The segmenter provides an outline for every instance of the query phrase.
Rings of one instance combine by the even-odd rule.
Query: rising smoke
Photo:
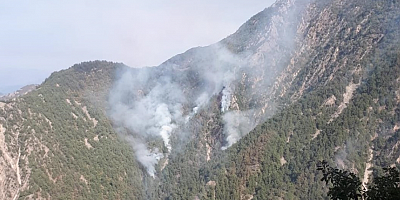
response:
[[[129,140],[136,153],[137,160],[145,167],[151,176],[155,176],[157,163],[163,157],[167,157],[172,152],[176,151],[178,139],[187,137],[194,133],[188,133],[184,127],[191,125],[191,120],[201,110],[207,107],[211,99],[215,99],[216,96],[220,97],[220,108],[226,141],[223,150],[231,146],[251,130],[269,109],[273,114],[273,100],[269,101],[269,94],[274,99],[274,95],[269,90],[280,72],[287,64],[286,62],[295,47],[295,37],[297,33],[297,24],[301,22],[299,14],[309,0],[294,1],[288,0],[283,0],[275,3],[272,7],[261,12],[253,17],[236,32],[219,43],[206,47],[195,48],[174,57],[157,67],[136,69],[126,69],[118,73],[118,77],[110,94],[109,102],[110,106],[109,114],[116,126],[127,128],[130,132]],[[155,145],[152,141],[158,138],[163,142],[163,147]],[[241,102],[238,102],[238,97],[244,97]],[[244,81],[250,81],[251,86]],[[299,7],[294,4],[304,5]]]
[[[110,115],[114,122],[119,126],[128,128],[136,137],[132,135],[129,140],[135,150],[137,159],[142,165],[146,167],[150,175],[154,176],[155,169],[154,166],[162,156],[156,149],[149,149],[144,141],[156,137],[160,137],[163,141],[164,145],[168,150],[168,154],[172,149],[170,142],[170,136],[179,124],[185,123],[182,112],[182,105],[186,102],[181,89],[177,84],[172,82],[168,76],[161,77],[155,82],[150,90],[147,87],[154,82],[150,80],[150,76],[145,69],[142,71],[138,70],[134,72],[128,70],[124,71],[111,92],[109,101],[110,105]]]
[[[149,175],[155,176],[155,166],[162,157],[166,156],[173,151],[173,143],[170,136],[183,137],[187,135],[183,128],[199,110],[207,106],[212,97],[221,94],[221,107],[225,128],[224,132],[227,136],[227,144],[224,148],[228,147],[236,142],[250,130],[251,119],[249,112],[229,111],[234,88],[234,84],[238,76],[237,72],[242,66],[240,57],[232,54],[221,46],[216,45],[209,47],[213,51],[211,55],[197,55],[197,57],[205,57],[204,64],[198,64],[188,70],[186,66],[177,66],[173,63],[167,63],[159,67],[136,69],[126,69],[119,72],[119,77],[111,91],[109,99],[110,109],[109,114],[116,125],[127,128],[131,134],[128,140],[135,151],[137,160],[146,168]],[[154,147],[150,147],[147,143],[157,137],[162,139],[166,151],[161,151]],[[199,86],[194,90],[189,89],[194,86],[185,78],[191,75],[195,75],[192,81],[197,82]]]
[[[158,161],[164,157],[162,153],[160,153],[158,148],[156,148],[152,151],[149,150],[144,142],[134,138],[131,136],[124,137],[132,146],[135,152],[135,155],[137,159],[147,170],[148,174],[154,178],[156,170],[155,171],[155,166],[158,162]]]
[[[223,113],[229,110],[229,109],[231,102],[231,98],[232,92],[229,87],[225,87],[222,91],[221,104],[221,112],[223,112]]]
[[[252,110],[244,111],[235,110],[233,111],[227,112],[227,113],[223,115],[223,119],[224,125],[225,126],[224,131],[225,135],[227,135],[226,139],[227,143],[226,145],[222,147],[222,151],[226,149],[238,141],[245,135],[251,131],[256,125],[256,123],[253,116],[254,112]]]

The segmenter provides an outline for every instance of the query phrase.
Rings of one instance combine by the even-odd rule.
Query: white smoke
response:
[[[233,110],[235,111],[230,111],[224,114],[223,116],[224,128],[224,132],[226,136],[226,137],[227,144],[221,148],[224,150],[231,146],[238,141],[245,135],[251,131],[256,125],[256,124],[252,116],[253,112],[254,111],[245,111]]]
[[[264,14],[257,15],[234,34],[219,43],[206,47],[194,48],[174,57],[157,67],[152,68],[130,69],[120,74],[110,93],[109,103],[110,107],[109,113],[115,125],[129,129],[135,142],[131,142],[136,154],[137,160],[146,168],[150,175],[155,176],[155,168],[161,155],[165,157],[178,149],[178,140],[186,137],[184,128],[191,125],[191,119],[208,106],[210,99],[222,94],[220,103],[226,139],[226,144],[222,149],[227,149],[255,127],[255,119],[261,115],[251,111],[239,111],[233,109],[242,109],[249,106],[253,108],[262,104],[264,99],[268,99],[263,94],[268,94],[269,88],[274,82],[274,76],[287,65],[284,57],[290,55],[295,44],[294,38],[297,33],[297,28],[292,21],[298,21],[297,9],[292,6],[297,1],[286,1],[288,5],[276,4],[277,7],[283,7],[272,14],[279,16],[268,20],[263,20]],[[240,95],[251,95],[251,105],[240,105],[240,103],[250,103],[237,101],[238,84],[246,84],[247,80],[255,84],[250,88],[241,88]],[[160,148],[161,152],[155,151],[153,146],[159,145],[152,142],[156,138],[162,139],[165,148]],[[284,21],[281,16],[290,16]],[[269,74],[271,68],[273,73]]]
[[[159,152],[158,148],[155,148],[153,152],[150,152],[145,144],[139,140],[135,139],[132,137],[126,137],[127,141],[129,141],[131,144],[135,152],[135,155],[138,161],[145,167],[147,171],[150,176],[155,177],[155,171],[156,173],[155,166],[159,160],[163,158],[163,154]]]
[[[156,128],[160,130],[155,131],[158,131],[164,142],[164,144],[168,149],[171,152],[172,148],[170,144],[170,137],[172,132],[176,127],[176,126],[172,121],[172,117],[171,113],[168,108],[168,107],[164,102],[157,107],[155,115],[155,119],[157,122]]]
[[[205,92],[203,92],[196,100],[195,102],[197,106],[194,108],[193,109],[194,112],[197,113],[198,109],[203,107],[204,106],[208,104],[210,98],[209,94],[208,94]]]
[[[130,131],[146,141],[156,136],[162,138],[164,145],[168,150],[167,154],[173,150],[170,141],[171,135],[177,127],[179,123],[183,123],[184,119],[183,114],[182,104],[185,103],[185,99],[179,86],[171,81],[168,77],[161,77],[160,79],[151,90],[146,92],[146,87],[151,81],[148,74],[139,72],[136,76],[130,72],[126,71],[116,83],[115,86],[111,92],[109,101],[110,105],[110,115],[114,122],[119,126],[128,128]],[[162,154],[157,151],[150,151],[142,140],[134,139],[130,139],[131,143],[135,152],[138,161],[146,168],[150,175],[154,176],[155,167]]]
[[[203,108],[204,106],[208,104],[210,97],[207,93],[203,92],[196,100],[195,102],[196,106],[193,108],[191,113],[186,116],[185,120],[185,124],[188,123],[193,116],[198,113],[199,109]]]
[[[231,114],[227,113],[231,103],[231,96],[234,90],[234,83],[237,78],[237,71],[244,65],[239,65],[242,61],[227,50],[219,46],[214,46],[211,53],[203,56],[208,57],[201,62],[208,62],[208,64],[197,64],[196,67],[190,68],[186,66],[178,66],[171,64],[156,68],[128,69],[121,73],[110,93],[109,102],[110,108],[109,113],[116,126],[123,127],[129,129],[134,139],[130,140],[134,150],[138,161],[145,167],[151,176],[155,176],[155,168],[161,155],[166,156],[173,151],[173,143],[176,141],[171,141],[171,136],[176,135],[174,138],[181,138],[186,135],[182,128],[202,109],[207,106],[211,98],[222,93],[221,108],[226,115],[224,118],[227,139],[229,146],[238,140],[243,135],[245,130],[244,126],[236,127],[230,127],[238,124],[230,122],[236,117],[240,121],[238,113]],[[148,147],[147,143],[151,142],[156,137],[161,138],[165,147],[168,152],[159,152]],[[193,79],[201,85],[193,90],[189,85],[187,77],[193,77],[193,74],[197,75]]]
[[[229,87],[225,87],[222,91],[221,104],[221,112],[225,112],[228,111],[231,103],[231,93],[233,92],[231,92]]]

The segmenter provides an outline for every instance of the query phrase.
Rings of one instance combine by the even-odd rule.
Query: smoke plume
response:
[[[221,112],[225,112],[229,110],[229,108],[231,101],[231,93],[232,93],[229,88],[230,87],[226,87],[222,90],[221,107]]]
[[[116,126],[125,128],[129,130],[131,144],[134,150],[138,161],[145,167],[151,176],[155,176],[158,160],[162,157],[167,157],[176,150],[180,143],[179,139],[189,138],[187,130],[201,130],[186,128],[192,125],[200,125],[191,122],[197,113],[208,107],[211,99],[219,99],[219,111],[222,116],[223,126],[226,142],[222,149],[228,148],[250,131],[264,118],[273,114],[277,91],[273,91],[278,76],[288,64],[287,59],[291,57],[296,43],[297,26],[303,21],[299,15],[306,6],[307,0],[297,1],[284,0],[276,2],[273,6],[254,16],[235,33],[218,43],[205,47],[198,47],[176,56],[156,67],[136,69],[126,69],[119,72],[109,98],[109,114]]]
[[[130,133],[129,141],[134,149],[137,160],[146,168],[149,175],[155,177],[155,167],[160,159],[174,151],[174,141],[170,138],[183,138],[187,136],[184,128],[190,121],[194,115],[209,104],[211,98],[221,95],[220,109],[223,114],[224,127],[227,143],[224,149],[238,141],[242,136],[250,131],[254,124],[250,112],[230,110],[232,96],[238,79],[243,74],[237,73],[243,69],[243,57],[232,53],[220,45],[213,45],[208,47],[189,50],[186,54],[194,54],[188,61],[180,55],[170,60],[158,67],[135,69],[126,69],[119,72],[113,88],[110,93],[109,102],[110,107],[109,114],[116,126],[127,128]],[[163,141],[163,148],[153,142],[158,138]]]
[[[156,170],[155,171],[155,166],[158,162],[159,160],[163,158],[163,154],[159,152],[158,148],[155,148],[153,152],[150,152],[144,142],[141,141],[136,139],[131,136],[129,136],[125,138],[132,146],[135,152],[135,155],[137,159],[147,170],[148,174],[154,178]]]
[[[224,150],[231,146],[252,130],[256,125],[253,115],[254,112],[250,110],[248,111],[242,111],[234,110],[236,111],[231,111],[224,114],[223,117],[224,127],[225,125],[224,132],[227,136],[226,138],[227,144],[221,148]]]

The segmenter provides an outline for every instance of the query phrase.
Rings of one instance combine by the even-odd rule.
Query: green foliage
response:
[[[141,179],[143,173],[134,158],[134,153],[128,143],[118,137],[106,115],[105,106],[95,106],[105,103],[107,94],[112,82],[116,68],[122,65],[100,61],[94,61],[76,65],[67,70],[54,73],[36,90],[24,96],[14,106],[12,110],[8,111],[4,115],[10,124],[18,124],[18,130],[14,130],[20,132],[18,141],[20,144],[22,156],[28,156],[28,162],[20,162],[22,177],[29,176],[29,189],[20,192],[20,199],[24,199],[32,195],[37,198],[42,197],[56,199],[143,199],[143,188]],[[91,120],[96,119],[97,125]],[[25,164],[29,169],[25,170]]]
[[[11,145],[15,139],[11,134],[21,132],[18,141],[21,147],[21,156],[28,156],[27,162],[20,162],[21,166],[28,165],[31,171],[21,169],[24,175],[30,173],[29,180],[30,187],[21,193],[20,199],[29,198],[50,197],[54,199],[252,199],[326,199],[327,187],[318,183],[322,179],[333,184],[332,192],[328,194],[333,198],[345,197],[360,198],[360,182],[355,174],[325,166],[321,168],[316,167],[318,160],[328,158],[359,171],[361,177],[369,156],[369,150],[373,147],[374,185],[370,186],[370,196],[384,196],[380,191],[391,194],[399,179],[390,179],[396,175],[396,171],[386,171],[387,176],[378,176],[386,170],[381,167],[394,164],[400,153],[400,149],[393,148],[400,138],[400,130],[393,131],[393,126],[400,121],[400,104],[395,100],[399,86],[400,68],[400,56],[398,22],[399,4],[394,1],[372,1],[354,0],[349,5],[320,1],[315,9],[323,9],[328,5],[334,25],[316,33],[315,41],[322,44],[307,52],[301,59],[298,74],[285,95],[276,100],[280,109],[274,116],[259,125],[237,143],[225,151],[219,150],[224,143],[223,126],[217,95],[212,99],[209,108],[196,114],[194,125],[184,130],[191,134],[189,141],[183,141],[170,156],[159,163],[169,162],[164,169],[160,163],[156,168],[158,177],[154,179],[147,176],[141,166],[134,159],[134,153],[127,143],[119,138],[106,116],[106,99],[113,80],[115,71],[121,64],[98,61],[81,63],[60,72],[54,73],[35,91],[21,98],[14,109],[6,114],[0,109],[0,116],[5,116],[7,131],[4,138],[15,155],[19,150],[18,145]],[[223,41],[232,52],[242,52],[245,46],[236,42],[246,42],[250,35],[257,33],[257,26],[266,26],[255,22],[241,29],[244,38]],[[245,98],[250,87],[247,81],[255,81],[247,79],[236,88],[237,102],[240,108],[249,109],[258,102]],[[344,94],[351,83],[359,84],[352,97],[340,114],[336,113],[344,98]],[[212,147],[211,160],[206,159],[206,141]],[[189,74],[187,79],[193,87],[203,84],[195,81],[190,82],[197,74]],[[306,29],[311,30],[321,16],[317,14]],[[324,104],[331,96],[337,99],[330,105]],[[326,176],[315,173],[318,169],[325,170]],[[332,55],[329,49],[338,49],[337,55]],[[263,17],[269,12],[265,12],[252,19]],[[358,25],[363,25],[359,33],[355,30]],[[161,141],[154,141],[151,145],[158,146]],[[97,126],[88,115],[98,121]],[[343,192],[334,188],[344,188]],[[82,109],[86,106],[88,114]]]
[[[332,199],[339,199],[343,200],[356,199],[360,199],[362,196],[362,190],[361,186],[362,186],[361,182],[356,174],[343,170],[330,167],[326,161],[323,161],[318,164],[317,170],[322,171],[323,175],[321,181],[323,181],[327,184],[330,183],[333,185],[329,189],[328,195]]]
[[[382,176],[375,177],[372,183],[368,186],[368,190],[365,192],[368,200],[369,199],[391,200],[399,199],[400,195],[400,173],[398,169],[394,167],[390,167],[388,168],[384,168],[385,174]]]
[[[390,158],[386,156],[398,140],[393,138],[386,144],[386,139],[394,136],[390,131],[397,119],[393,114],[399,111],[390,111],[399,107],[399,103],[394,101],[395,97],[395,92],[399,87],[397,79],[400,75],[399,54],[398,26],[392,26],[399,10],[399,5],[389,2],[378,5],[370,2],[360,7],[360,11],[355,13],[352,6],[344,5],[338,6],[337,14],[340,19],[344,19],[349,22],[343,29],[343,34],[335,35],[333,39],[326,43],[327,47],[322,46],[317,55],[307,62],[298,75],[297,83],[288,93],[288,97],[281,98],[284,105],[280,111],[264,123],[259,125],[245,137],[226,151],[216,155],[209,165],[203,167],[199,170],[205,172],[204,182],[199,184],[206,185],[210,180],[216,182],[215,187],[205,187],[206,191],[204,199],[223,199],[231,195],[234,200],[250,195],[255,199],[325,199],[328,188],[318,183],[322,176],[315,173],[317,161],[326,158],[342,162],[346,166],[350,166],[359,171],[361,176],[365,169],[365,164],[369,157],[369,150],[374,143],[374,151],[378,149],[374,142],[381,141],[381,145],[387,145],[382,152],[374,152],[374,160],[383,160],[379,163],[374,163],[374,174],[383,167],[396,162],[399,152],[394,152]],[[302,97],[293,102],[287,101],[311,75],[315,74],[315,68],[321,64],[321,59],[330,47],[341,46],[337,60],[347,60],[348,62],[336,71],[330,71],[340,64],[336,62],[318,75],[318,81],[307,90]],[[386,33],[385,37],[378,42],[367,44],[372,45],[374,50],[365,55],[363,59],[352,57],[357,49],[367,49],[366,38],[379,33]],[[372,17],[365,22],[366,31],[362,34],[347,36],[344,31],[350,29],[364,20],[371,10],[378,13],[385,9],[385,16],[380,15]],[[354,91],[351,100],[337,117],[331,117],[337,112],[337,108],[344,99],[343,95],[346,91],[346,87],[352,83],[359,83],[358,89]],[[359,189],[360,183],[354,174],[348,181],[353,186]],[[332,106],[327,106],[323,103],[332,96],[336,96],[336,100]],[[343,171],[336,171],[337,177],[344,177],[347,173]],[[377,138],[371,142],[371,138],[378,132]],[[353,73],[357,68],[361,69],[361,73]],[[353,5],[359,5],[360,1],[355,1]],[[319,134],[314,136],[318,129]],[[280,162],[283,158],[286,162]],[[226,180],[236,180],[231,182]]]
[[[329,189],[328,195],[332,199],[344,200],[351,199],[378,200],[394,200],[400,198],[400,173],[398,169],[394,167],[384,168],[385,174],[382,176],[375,177],[372,183],[367,186],[369,187],[362,189],[361,186],[361,182],[356,174],[348,171],[330,167],[326,161],[322,161],[318,163],[317,170],[320,170],[323,174],[321,181],[323,181],[327,184],[333,185]]]

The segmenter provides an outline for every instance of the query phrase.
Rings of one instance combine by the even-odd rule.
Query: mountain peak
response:
[[[78,72],[82,72],[87,73],[103,69],[103,68],[107,68],[111,67],[112,68],[116,66],[117,65],[124,65],[121,63],[119,63],[102,60],[97,60],[93,61],[89,61],[83,62],[74,65],[70,68]]]
[[[399,21],[400,4],[393,1],[359,0],[308,1],[281,0],[248,20],[238,31],[216,44],[191,49],[170,59],[159,66],[133,69],[118,63],[99,61],[84,62],[53,74],[35,90],[12,102],[0,102],[0,172],[0,197],[42,198],[59,199],[68,196],[103,199],[327,199],[326,187],[319,182],[321,175],[315,172],[317,161],[324,160],[354,171],[367,183],[374,174],[371,170],[378,171],[387,166],[400,166],[399,132],[400,128],[400,31]]]

